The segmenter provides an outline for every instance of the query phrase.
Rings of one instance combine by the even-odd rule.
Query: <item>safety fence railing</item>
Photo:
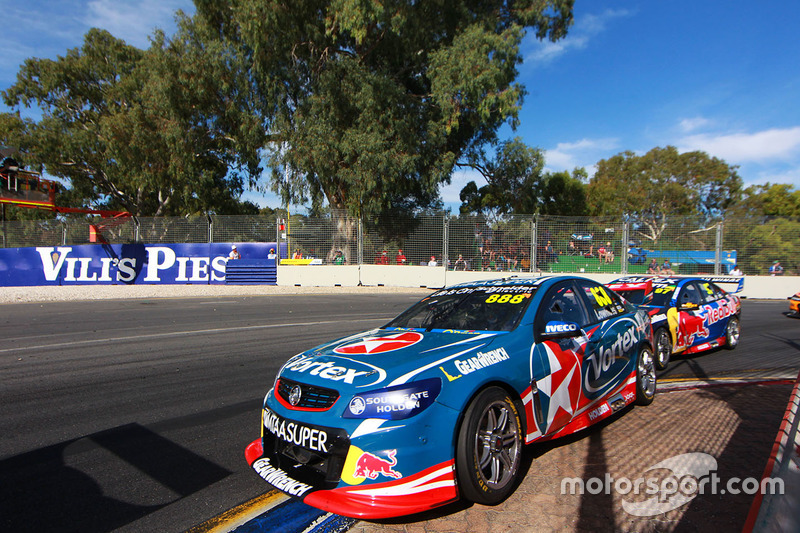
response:
[[[435,265],[455,270],[522,272],[618,273],[633,274],[656,270],[681,274],[727,274],[737,267],[747,275],[766,275],[777,260],[786,274],[800,275],[800,219],[773,217],[722,219],[709,222],[689,217],[660,218],[653,220],[624,217],[584,217],[513,215],[498,217],[436,213],[398,215],[379,220],[362,220],[339,211],[316,217],[279,212],[275,215],[163,217],[130,217],[121,219],[73,218],[0,222],[0,247],[67,246],[94,243],[207,243],[279,242],[283,257],[314,258],[323,264],[384,264]]]

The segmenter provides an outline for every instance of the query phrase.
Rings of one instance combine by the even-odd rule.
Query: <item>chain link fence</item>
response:
[[[300,215],[256,216],[131,217],[119,219],[79,218],[1,222],[0,243],[3,247],[65,246],[105,242],[112,244],[136,243],[279,242],[286,257],[317,258],[324,264],[396,264],[427,265],[432,261],[451,270],[572,273],[610,273],[633,274],[668,268],[676,274],[728,273],[737,265],[746,275],[767,275],[770,266],[779,260],[786,274],[800,275],[800,220],[780,217],[720,221],[710,224],[686,217],[655,220],[632,220],[625,217],[580,217],[513,215],[498,219],[440,213],[392,218],[387,221],[363,221],[338,211],[319,218]]]

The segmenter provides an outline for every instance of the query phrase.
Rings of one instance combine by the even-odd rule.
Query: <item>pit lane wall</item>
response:
[[[156,244],[138,244],[84,245],[46,247],[0,248],[0,286],[90,285],[100,284],[226,284],[226,264],[232,243]],[[240,243],[237,247],[243,258],[266,258],[270,248],[275,248],[275,243]]]
[[[335,266],[319,265],[297,266],[278,265],[278,285],[289,286],[382,286],[439,288],[445,286],[470,281],[516,275],[520,276],[547,275],[546,273],[458,271],[447,270],[443,267],[380,265],[353,265]],[[800,290],[800,276],[745,276],[744,288],[738,295],[748,298],[785,299]],[[580,273],[579,275],[603,283],[607,283],[620,277],[620,274],[606,274]],[[719,275],[719,279],[731,280],[727,283],[719,283],[722,288],[729,291],[735,291],[741,278]]]

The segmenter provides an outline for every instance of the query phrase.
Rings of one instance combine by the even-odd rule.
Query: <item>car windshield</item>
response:
[[[446,290],[440,291],[422,300],[404,312],[383,328],[406,328],[427,330],[510,331],[515,328],[528,306],[536,289],[535,286],[481,286]]]
[[[627,290],[615,289],[614,291],[625,299],[632,304],[637,305],[642,305],[646,303],[645,300],[646,296],[649,296],[644,289],[631,289]]]

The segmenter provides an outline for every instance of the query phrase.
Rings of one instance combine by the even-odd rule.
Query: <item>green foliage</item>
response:
[[[257,150],[249,148],[263,139],[263,128],[254,127],[253,113],[248,113],[247,102],[231,88],[241,81],[232,78],[222,51],[206,49],[198,43],[205,41],[204,29],[183,17],[178,35],[170,43],[158,32],[147,52],[130,46],[102,30],[92,29],[86,35],[82,46],[55,60],[27,59],[18,74],[16,83],[2,93],[7,106],[38,106],[43,113],[40,122],[15,120],[14,115],[0,117],[2,123],[14,126],[3,130],[4,142],[20,148],[26,162],[43,168],[50,174],[68,182],[76,205],[126,210],[138,215],[183,215],[203,212],[238,213],[252,209],[238,202],[245,179],[253,179],[260,172]]]
[[[463,214],[490,214],[496,217],[513,213],[563,215],[586,215],[586,197],[584,181],[587,175],[584,169],[575,169],[571,175],[565,171],[554,173],[544,172],[544,155],[541,149],[527,147],[519,138],[499,144],[494,160],[487,160],[483,154],[476,156],[469,165],[480,172],[488,183],[479,189],[473,180],[463,188],[460,194],[462,204],[459,211]]]
[[[770,216],[800,217],[800,191],[794,189],[793,185],[783,184],[767,184],[751,186],[744,190],[744,200],[734,208],[733,212],[740,216],[753,217]]]
[[[309,199],[317,206],[325,199],[331,207],[369,218],[409,202],[421,208],[434,207],[440,183],[447,182],[456,162],[496,139],[496,131],[503,123],[516,123],[524,91],[515,81],[520,57],[519,44],[526,29],[532,29],[539,38],[561,39],[572,19],[572,0],[471,1],[454,3],[362,0],[228,1],[197,0],[197,17],[215,29],[225,47],[234,50],[249,74],[254,97],[268,130],[267,155],[275,190],[288,202]]]
[[[797,252],[800,247],[800,219],[793,218],[774,217],[765,219],[757,224],[736,225],[738,230],[727,234],[725,241],[726,248],[731,247],[737,250],[738,264],[745,274],[760,275],[767,275],[769,268],[775,260],[780,260],[787,274],[795,274],[800,271],[800,263]]]
[[[597,163],[597,171],[588,186],[588,200],[590,211],[596,215],[610,215],[625,213],[639,229],[640,234],[654,243],[660,238],[671,216],[696,216],[707,222],[719,217],[740,198],[742,181],[736,171],[736,167],[703,152],[691,152],[679,154],[675,147],[669,146],[665,148],[654,148],[641,157],[627,151]]]

